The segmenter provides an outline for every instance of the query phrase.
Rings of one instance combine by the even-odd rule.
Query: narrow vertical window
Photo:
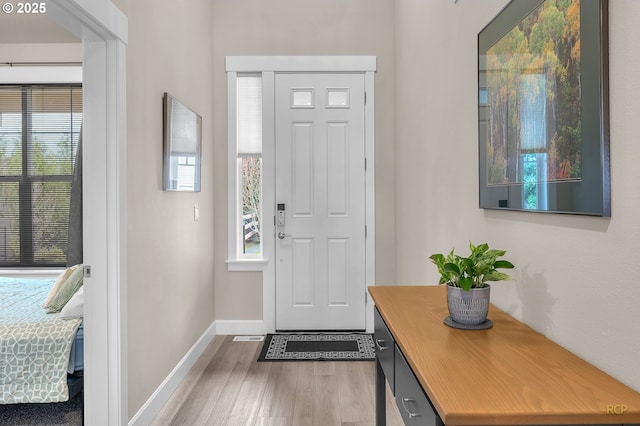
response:
[[[262,238],[261,231],[262,209],[262,103],[262,78],[258,75],[239,75],[237,79],[237,166],[239,179],[238,200],[240,205],[238,221],[239,236],[240,244],[238,244],[239,257],[262,257]]]
[[[548,210],[547,192],[548,182],[547,172],[548,168],[547,159],[548,146],[547,139],[547,86],[544,72],[535,74],[526,74],[521,76],[519,98],[519,113],[521,118],[520,131],[520,159],[521,163],[519,171],[522,184],[522,208],[529,210]]]

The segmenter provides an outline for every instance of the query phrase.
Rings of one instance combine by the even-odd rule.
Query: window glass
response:
[[[262,200],[261,187],[261,158],[253,157],[244,157],[239,160],[241,171],[242,209],[242,238],[243,242],[242,253],[245,254],[259,255],[262,253],[261,242],[261,204]]]
[[[66,261],[71,191],[82,120],[82,90],[80,85],[60,85],[46,86],[25,85],[21,86],[0,86],[0,206],[0,266],[64,266]]]
[[[238,189],[237,196],[240,207],[237,218],[239,225],[239,237],[240,245],[237,251],[240,257],[262,257],[261,223],[262,215],[262,90],[262,75],[247,74],[237,76],[236,142],[238,155],[237,162]]]

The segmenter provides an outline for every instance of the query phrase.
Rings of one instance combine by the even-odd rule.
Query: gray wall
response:
[[[227,155],[226,134],[227,112],[225,55],[377,55],[376,92],[376,207],[377,237],[376,254],[377,258],[376,273],[378,283],[393,283],[395,274],[394,249],[394,159],[393,117],[394,113],[393,0],[268,0],[215,0],[213,15],[214,47],[214,98],[216,151],[215,156],[215,180],[217,184],[215,197],[216,267],[216,320],[262,320],[262,273],[227,272],[225,261],[227,257]]]
[[[637,213],[640,208],[640,192],[637,187],[640,146],[637,142],[640,126],[640,84],[636,76],[640,61],[635,53],[635,40],[640,39],[640,2],[629,0],[610,1],[610,65],[612,217],[608,219],[567,215],[555,215],[482,210],[478,208],[478,187],[476,35],[506,4],[507,0],[460,1],[456,4],[450,1],[401,0],[396,2],[395,48],[396,60],[396,284],[425,284],[437,282],[436,268],[427,261],[429,254],[456,249],[465,250],[470,240],[508,250],[508,258],[517,265],[516,282],[494,283],[492,291],[492,303],[634,388],[640,391],[640,370],[637,366],[637,355],[640,351],[640,312],[637,308],[640,290],[635,278],[640,269],[637,259],[640,249],[640,224]]]
[[[127,137],[128,293],[128,353],[129,417],[135,414],[214,320],[214,235],[213,197],[214,191],[213,168],[214,159],[212,83],[212,57],[211,2],[207,0],[192,0],[187,3],[172,1],[137,0],[119,3],[129,20],[129,43],[127,47]],[[202,116],[203,139],[202,156],[202,193],[162,192],[162,96],[165,91],[176,97]],[[199,205],[200,221],[194,221],[193,205]]]

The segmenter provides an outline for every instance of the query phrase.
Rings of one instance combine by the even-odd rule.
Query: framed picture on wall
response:
[[[186,191],[201,192],[201,156],[202,134],[202,121],[201,117],[177,99],[168,93],[164,93],[163,102],[163,191]]]
[[[478,34],[478,103],[480,208],[606,216],[611,216],[610,195],[608,76],[608,0],[513,0]]]

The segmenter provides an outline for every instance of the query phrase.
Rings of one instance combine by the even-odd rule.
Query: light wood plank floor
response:
[[[283,425],[290,426],[323,425],[358,426],[375,425],[374,381],[375,362],[256,362],[263,342],[232,342],[233,336],[216,336],[151,425]],[[387,424],[392,426],[403,424],[390,392],[387,388]]]

